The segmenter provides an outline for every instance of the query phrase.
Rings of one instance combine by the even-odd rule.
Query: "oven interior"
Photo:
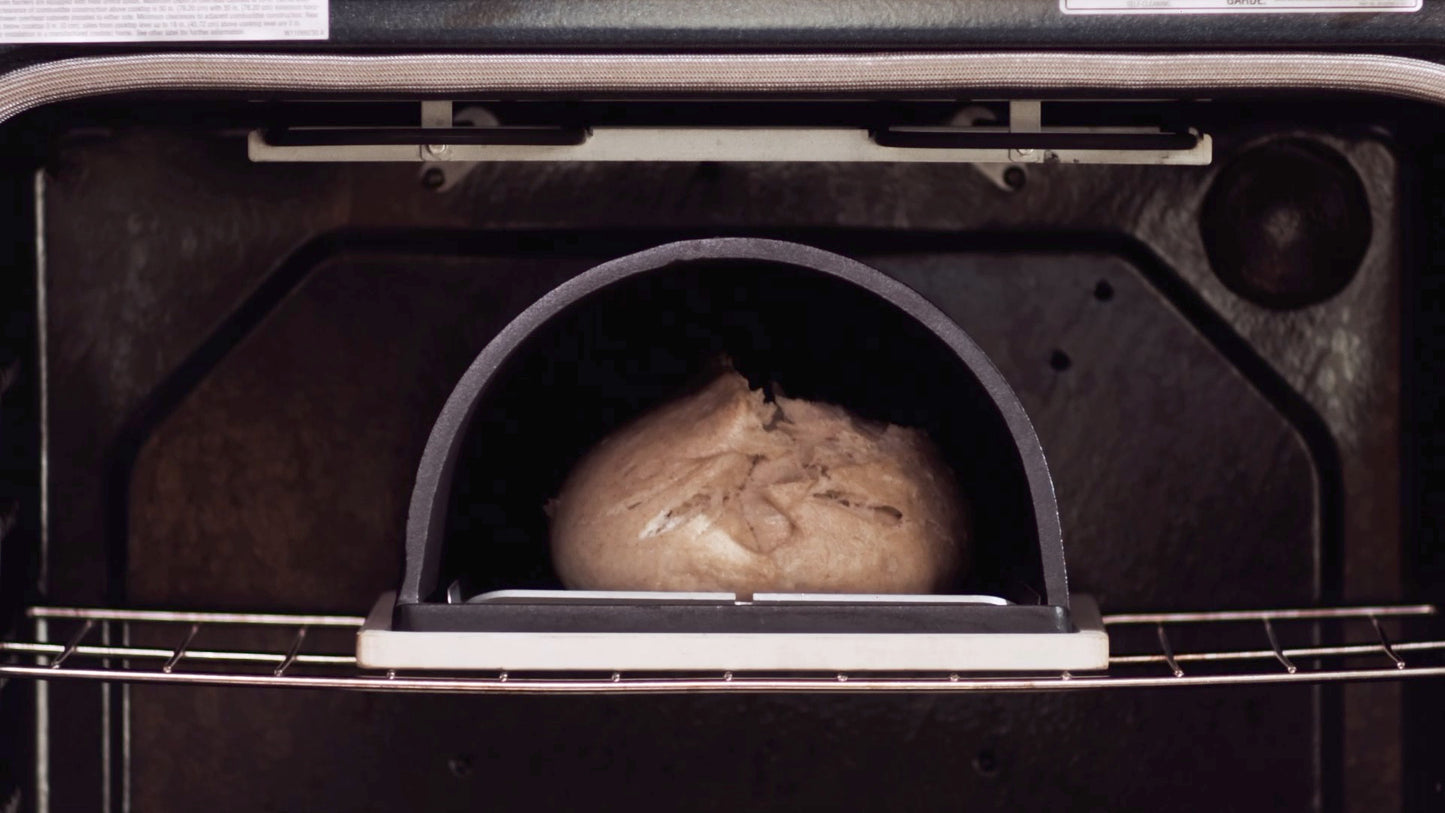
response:
[[[417,100],[246,99],[193,95],[62,103],[25,114],[3,128],[4,343],[0,374],[7,512],[0,547],[0,597],[9,638],[28,636],[27,605],[361,614],[400,581],[407,502],[432,421],[463,370],[513,317],[557,285],[606,260],[679,239],[745,235],[798,241],[864,262],[923,294],[978,342],[1019,396],[1039,433],[1057,492],[1071,590],[1094,595],[1107,613],[1433,602],[1445,597],[1445,553],[1439,532],[1445,309],[1433,263],[1445,247],[1441,116],[1415,103],[1330,97],[1045,104],[1045,123],[1195,127],[1214,141],[1209,165],[732,162],[258,163],[247,160],[246,134],[412,126]],[[1017,693],[515,697],[9,680],[0,690],[0,809],[119,810],[558,808],[582,794],[611,806],[830,808],[1424,810],[1445,801],[1445,759],[1431,746],[1445,701],[1435,681]],[[526,371],[490,445],[464,456],[448,536],[495,535],[496,547],[450,545],[442,583],[467,575],[479,589],[554,586],[536,504],[586,438],[626,419],[719,348],[677,341],[642,298],[612,303],[617,346],[647,344],[661,378],[618,382],[604,352],[583,351],[591,378]],[[455,107],[515,127],[923,125],[1006,113],[992,100],[480,100]],[[942,433],[970,433],[966,409],[941,409],[876,329],[827,333],[838,369],[763,369],[789,357],[763,353],[737,362],[886,414],[921,415]],[[792,345],[820,340],[838,310],[780,281],[780,296],[738,303],[737,314],[806,308]],[[872,353],[895,378],[845,378],[848,357]]]

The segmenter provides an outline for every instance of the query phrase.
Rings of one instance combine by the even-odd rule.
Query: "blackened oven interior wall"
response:
[[[1384,600],[1398,595],[1399,517],[1397,152],[1378,127],[1395,113],[1341,104],[1293,107],[1274,101],[1197,122],[1216,137],[1216,167],[1034,166],[1008,187],[971,167],[902,165],[483,165],[436,179],[412,165],[250,165],[235,134],[145,124],[86,129],[56,143],[36,197],[44,209],[51,395],[49,602],[82,605],[118,600],[140,606],[361,611],[399,580],[407,495],[430,423],[463,369],[506,322],[558,283],[612,257],[674,239],[735,233],[794,239],[860,259],[917,289],[967,330],[997,363],[1035,421],[1056,477],[1073,588],[1099,596],[1106,609],[1191,609]],[[78,683],[63,699],[55,683],[50,707],[54,809],[97,809],[104,775],[140,810],[567,808],[583,790],[600,805],[889,809],[976,809],[1377,810],[1399,806],[1399,694],[1389,685],[1355,687],[1334,707],[1316,693],[1252,686],[1223,691],[896,698],[487,699],[133,687],[111,710],[128,722],[125,748],[99,748],[100,694]],[[1232,292],[1211,269],[1199,224],[1201,208],[1224,165],[1277,139],[1305,139],[1339,155],[1363,183],[1375,228],[1356,276],[1328,300],[1299,310],[1270,311]],[[1300,426],[1260,384],[1261,370],[1318,416],[1339,464],[1323,473]],[[148,409],[151,427],[118,480],[117,434]],[[243,307],[269,295],[256,316],[215,352],[198,351]],[[158,407],[153,396],[200,355],[199,373]],[[1286,215],[1294,204],[1286,187],[1275,202]],[[143,105],[125,106],[132,122],[149,115]]]

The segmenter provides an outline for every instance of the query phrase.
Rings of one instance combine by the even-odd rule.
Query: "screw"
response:
[[[993,750],[986,748],[979,751],[973,762],[975,770],[981,775],[987,777],[992,777],[997,775],[999,771],[998,759]]]
[[[1032,155],[1034,152],[1034,148],[1020,148],[1015,150],[1019,155],[1024,156]]]
[[[457,755],[449,759],[447,764],[450,771],[456,778],[465,778],[472,775],[474,771],[474,765],[472,760],[469,756],[463,755]]]
[[[425,154],[432,157],[440,158],[445,156],[450,153],[450,145],[442,144],[430,144],[423,147]]]

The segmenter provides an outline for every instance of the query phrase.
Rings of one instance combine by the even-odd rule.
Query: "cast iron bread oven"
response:
[[[404,581],[397,600],[395,630],[480,631],[1069,632],[1072,628],[1057,506],[1042,449],[1020,402],[988,358],[952,321],[911,289],[858,262],[808,246],[763,239],[720,238],[673,243],[604,263],[556,288],[520,315],[485,348],[455,387],[432,431],[417,476],[409,514]],[[967,572],[950,592],[1001,596],[1009,605],[932,602],[764,606],[745,602],[653,604],[458,600],[457,584],[471,592],[559,586],[547,563],[545,505],[581,454],[611,430],[678,391],[712,361],[725,356],[756,385],[773,383],[791,395],[841,404],[864,417],[924,429],[942,449],[971,505],[973,527]]]

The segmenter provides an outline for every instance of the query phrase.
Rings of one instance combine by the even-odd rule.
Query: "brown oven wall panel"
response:
[[[158,429],[139,455],[133,477],[129,590],[134,600],[147,605],[243,607],[270,606],[360,612],[381,592],[394,589],[400,580],[401,546],[411,481],[434,416],[458,378],[486,341],[529,303],[588,264],[586,260],[516,258],[500,276],[489,262],[399,258],[325,261]]]
[[[1242,132],[1218,145],[1214,173],[1220,172],[1252,149],[1291,139],[1306,139],[1343,155],[1358,176],[1370,203],[1372,236],[1357,275],[1339,294],[1320,304],[1284,313],[1260,307],[1228,290],[1211,271],[1200,240],[1177,239],[1192,230],[1207,187],[1201,187],[1189,205],[1153,207],[1137,230],[1229,325],[1261,353],[1292,388],[1303,396],[1326,424],[1337,448],[1343,497],[1337,575],[1326,574],[1328,601],[1358,604],[1391,600],[1401,594],[1402,507],[1401,492],[1401,288],[1402,236],[1401,165],[1388,136],[1361,125],[1348,125],[1340,131]],[[1342,749],[1344,809],[1364,811],[1398,809],[1401,804],[1401,740],[1390,732],[1401,731],[1401,691],[1395,684],[1340,686]]]
[[[1319,597],[1312,583],[1317,541],[1312,527],[1319,510],[1312,460],[1297,432],[1220,353],[1185,320],[1130,262],[1115,255],[1080,253],[1041,256],[1023,250],[1006,253],[867,258],[934,301],[978,341],[1019,394],[1040,435],[1058,494],[1072,590],[1094,594],[1104,607],[1148,607],[1176,609],[1315,603]],[[1101,282],[1109,287],[1107,300],[1095,294]],[[1270,540],[1268,545],[1239,544],[1245,539]]]
[[[1305,398],[1329,428],[1339,450],[1340,474],[1348,504],[1342,514],[1343,541],[1337,590],[1339,600],[1361,603],[1394,597],[1400,589],[1400,415],[1400,236],[1399,161],[1385,138],[1377,134],[1302,130],[1238,135],[1219,144],[1212,173],[1217,174],[1258,147],[1298,139],[1326,147],[1345,158],[1362,183],[1371,211],[1371,238],[1357,275],[1340,293],[1319,304],[1285,312],[1262,307],[1229,290],[1211,270],[1196,223],[1207,184],[1184,196],[1178,205],[1149,207],[1135,229],[1218,315],[1260,352],[1285,381]],[[1295,202],[1281,195],[1281,210]]]
[[[296,194],[296,190],[337,189],[336,171],[324,166],[288,168],[286,182],[277,184],[278,172],[250,172],[243,153],[206,143],[142,133],[117,138],[80,137],[62,146],[58,158],[47,168],[44,185],[47,308],[50,399],[51,575],[51,601],[86,603],[105,602],[106,558],[98,553],[106,536],[105,477],[117,430],[142,400],[224,318],[275,263],[318,230],[344,220],[347,200],[335,194]]]

